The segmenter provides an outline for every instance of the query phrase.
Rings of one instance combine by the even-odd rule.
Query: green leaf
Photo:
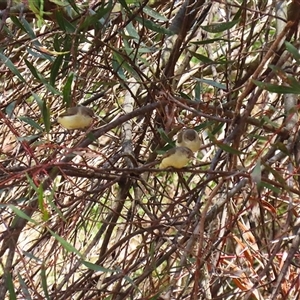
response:
[[[5,56],[5,55],[0,52],[0,59],[12,73],[16,75],[22,82],[26,83],[26,81],[23,77],[19,71],[14,65],[10,59]]]
[[[44,11],[44,0],[30,0],[28,4],[30,9],[35,15],[38,21],[37,23],[40,28],[44,23],[44,19],[43,16],[47,14],[51,14]]]
[[[128,33],[130,36],[131,37],[137,41],[141,40],[140,39],[140,37],[138,33],[132,23],[131,21],[126,27],[126,29]]]
[[[197,81],[210,85],[219,89],[226,90],[226,85],[219,83],[213,80],[208,79],[196,78],[195,78]]]
[[[52,64],[53,60],[52,56],[51,56],[47,54],[42,52],[38,52],[33,50],[30,48],[26,48],[26,51],[32,56],[36,58],[42,59],[46,59],[50,61]]]
[[[135,21],[136,19],[140,24],[153,31],[154,32],[160,33],[168,35],[173,35],[173,32],[163,27],[158,25],[152,21],[150,20],[139,17],[135,17]]]
[[[36,122],[31,118],[26,116],[22,116],[18,117],[18,119],[28,124],[32,127],[39,130],[39,131],[43,131],[43,128]]]
[[[33,30],[31,25],[28,23],[26,19],[22,17],[21,20],[22,25],[23,23],[23,28],[24,28],[26,33],[28,34],[31,39],[33,44],[36,46],[42,46],[39,41],[36,37],[36,36]]]
[[[203,62],[204,63],[210,63],[214,64],[217,63],[206,56],[203,55],[189,50],[189,51],[193,56],[194,57]]]
[[[118,0],[118,1],[125,10],[131,13],[131,11],[128,6],[125,0]]]
[[[47,228],[47,229],[51,234],[63,247],[67,252],[74,253],[81,257],[82,256],[80,252],[72,245],[69,243],[64,239],[51,230],[52,229]]]
[[[222,128],[224,127],[224,123],[219,122],[215,124],[213,124],[213,128],[210,134],[213,136],[212,140],[214,140],[217,144],[217,142],[214,137],[217,133],[219,133]]]
[[[50,117],[50,110],[47,106],[46,102],[44,100],[43,102],[43,106],[41,112],[42,112],[43,122],[44,123],[46,132],[49,133],[50,131],[51,126]]]
[[[42,214],[42,220],[44,221],[48,221],[49,219],[49,213],[45,207],[44,198],[44,193],[42,184],[41,183],[39,187],[38,188],[37,197],[38,202],[38,206]]]
[[[157,130],[160,135],[160,136],[165,142],[173,145],[175,143],[171,140],[173,139],[170,139],[166,132],[165,132],[163,128],[158,128]]]
[[[8,289],[9,293],[9,300],[15,300],[17,299],[15,289],[14,284],[12,280],[11,273],[7,272],[6,272],[2,275],[4,278],[5,284]]]
[[[300,55],[298,49],[293,46],[290,42],[286,41],[285,40],[285,44],[287,51],[291,53],[296,61],[297,61],[299,65],[300,62]]]
[[[63,88],[63,102],[65,103],[66,107],[70,107],[72,102],[72,82],[73,84],[74,73],[70,73],[69,77],[68,77],[66,82]]]
[[[15,15],[14,17],[11,13],[10,18],[16,26],[22,30],[22,31],[26,32],[26,30],[22,23],[20,22],[19,17],[18,19]]]
[[[24,250],[22,250],[22,253],[23,255],[31,260],[35,260],[39,265],[42,261],[42,260],[36,256],[31,252],[28,252]]]
[[[226,144],[221,143],[217,143],[217,146],[226,152],[232,154],[236,155],[240,155],[244,153],[243,152],[231,147],[232,146],[230,146]]]
[[[256,134],[249,134],[248,136],[250,137],[248,138],[255,139],[262,141],[268,141],[269,139],[269,137]]]
[[[291,86],[292,87],[297,88],[295,89],[299,88],[300,84],[300,82],[296,80],[294,76],[288,75],[287,75],[285,71],[278,67],[273,65],[269,65],[269,68],[273,70],[275,74],[277,74],[283,76],[285,80],[285,83]]]
[[[80,10],[77,6],[74,0],[67,0],[68,2],[77,14],[80,14]]]
[[[34,77],[40,81],[41,80],[41,76],[34,66],[26,59],[24,59],[25,63]]]
[[[218,33],[223,32],[227,30],[232,28],[234,26],[239,22],[239,19],[235,19],[237,20],[230,21],[228,22],[216,23],[205,26],[200,26],[202,29],[208,32],[214,33]]]
[[[50,83],[53,86],[55,86],[55,82],[57,77],[58,77],[58,74],[63,62],[64,57],[63,55],[58,55],[53,63],[51,68]]]
[[[107,3],[98,9],[96,12],[90,9],[89,8],[90,15],[86,16],[84,21],[81,25],[80,23],[79,30],[81,31],[91,26],[95,26],[100,25],[102,26],[102,22],[100,22],[105,20],[101,20],[104,16],[110,12],[112,8],[112,4],[110,0],[109,3]]]
[[[86,136],[86,138],[87,138],[91,141],[97,141],[97,139],[94,134],[93,132],[89,132]]]
[[[60,92],[53,86],[49,84],[47,80],[43,77],[29,61],[25,59],[25,62],[27,66],[30,70],[34,77],[44,84],[48,91],[55,95],[60,95]]]
[[[31,296],[29,290],[25,282],[21,276],[20,273],[17,273],[18,278],[22,292],[22,294],[26,300],[28,299],[29,300],[33,298]]]
[[[202,93],[201,84],[198,82],[196,82],[194,90],[195,96],[196,103],[197,101],[198,103],[201,99]]]
[[[118,62],[117,59],[113,59],[112,61],[112,65],[114,70],[122,80],[126,81],[126,77],[123,69]]]
[[[76,27],[74,25],[64,18],[62,11],[59,10],[55,12],[55,19],[60,29],[67,33],[74,33],[76,29]]]
[[[29,173],[26,173],[26,177],[28,181],[31,188],[37,193],[38,189],[36,185],[33,181],[32,178],[27,174]]]
[[[37,103],[41,111],[43,106],[44,105],[43,102],[44,102],[39,96],[39,95],[33,92],[32,91],[32,95],[34,99]]]
[[[15,101],[10,102],[7,106],[6,105],[5,112],[8,116],[10,118],[12,117],[14,109],[15,109],[17,102]]]
[[[165,21],[163,22],[168,21],[168,19],[162,15],[160,14],[159,13],[148,6],[146,6],[143,8],[143,12],[149,16],[155,19],[156,20]]]
[[[31,218],[26,214],[15,206],[10,204],[7,206],[19,217],[33,223],[33,224],[38,225],[38,223],[34,220]]]
[[[281,193],[281,189],[272,185],[269,183],[263,181],[260,183],[260,187],[265,188],[266,188],[272,191],[276,194],[280,194]]]
[[[207,131],[208,136],[213,143],[218,147],[228,153],[236,155],[240,155],[244,153],[243,152],[236,149],[226,144],[220,142],[215,138],[215,134],[210,132],[211,131]],[[220,124],[219,126],[224,126],[224,124]]]
[[[51,188],[51,193],[46,195],[45,196],[47,200],[47,204],[49,204],[50,208],[57,213],[57,214],[60,218],[62,220],[65,222],[67,222],[67,221],[63,214],[55,204],[54,201],[54,196],[56,192],[57,188],[54,182],[54,185],[52,189]]]
[[[119,53],[115,51],[113,54],[113,56],[118,63],[119,64],[119,68],[125,69],[129,74],[138,79],[140,78],[133,68],[129,65],[125,59],[127,57],[123,57],[125,56],[119,54]]]
[[[206,121],[202,123],[201,124],[194,127],[194,129],[198,132],[199,132],[204,129],[205,129],[214,125],[216,123],[213,121]]]
[[[259,158],[254,168],[251,173],[251,177],[254,183],[255,182],[256,184],[260,184],[261,182],[261,159]]]
[[[44,293],[45,298],[48,300],[50,300],[49,294],[48,291],[49,288],[47,282],[46,269],[44,265],[45,264],[42,264],[41,269],[41,276],[42,286]]]
[[[44,84],[48,91],[54,95],[61,95],[61,93],[54,87],[47,82],[46,79],[42,78],[41,80],[43,84]]]
[[[83,259],[82,264],[84,265],[89,269],[90,269],[94,271],[98,272],[98,271],[106,273],[112,273],[116,271],[111,269],[110,269],[94,264],[87,261],[84,261]]]
[[[271,145],[275,147],[288,156],[290,156],[291,153],[290,152],[286,146],[287,145],[285,145],[281,142],[277,142]]]
[[[199,45],[209,44],[218,42],[222,42],[220,41],[227,43],[231,42],[232,43],[233,41],[226,39],[218,38],[214,38],[216,39],[210,39],[198,41],[193,41],[189,42],[192,44]]]
[[[163,148],[156,151],[157,154],[163,154],[167,151],[176,146],[174,141],[171,139],[169,137],[164,130],[165,129],[159,128],[157,130],[160,135],[160,136],[166,143],[166,144]]]
[[[298,87],[294,86],[293,87],[287,86],[282,86],[266,83],[262,82],[252,79],[253,83],[259,87],[270,92],[281,94],[300,94],[300,84]]]
[[[38,104],[40,109],[43,120],[43,124],[44,122],[46,132],[49,132],[50,130],[51,125],[50,118],[50,110],[47,106],[46,102],[41,99],[37,94],[32,92],[32,94],[35,100]]]
[[[264,167],[274,176],[275,180],[277,180],[283,187],[285,191],[289,191],[290,189],[288,185],[287,184],[286,178],[285,180],[280,173],[280,172],[277,171],[268,165],[266,164],[264,164]]]

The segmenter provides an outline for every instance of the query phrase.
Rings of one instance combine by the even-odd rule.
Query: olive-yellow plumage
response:
[[[75,106],[77,107],[72,107],[68,108],[65,112],[60,115],[57,120],[63,127],[69,130],[76,129],[83,129],[88,127],[92,124],[93,120],[94,114],[93,110],[87,107],[81,106]]]
[[[169,150],[165,153],[160,164],[159,168],[162,169],[169,167],[173,167],[179,169],[180,169],[187,165],[190,160],[194,158],[193,153],[189,148],[179,146],[181,147],[176,147]]]

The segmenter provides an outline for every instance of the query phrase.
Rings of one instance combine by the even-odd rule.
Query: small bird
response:
[[[198,133],[193,129],[184,129],[179,133],[177,137],[176,146],[182,146],[186,147],[190,149],[194,152],[196,152],[200,149],[201,143]]]
[[[87,107],[83,106],[75,106],[77,107],[73,107],[67,108],[66,112],[62,113],[58,118],[57,121],[65,128],[69,130],[74,129],[83,129],[90,126],[92,124],[94,115],[94,111],[91,109]]]
[[[190,160],[194,158],[193,153],[189,148],[180,146],[181,147],[175,147],[167,151],[163,156],[159,168],[162,169],[169,167],[173,167],[179,169],[180,169],[187,165]]]

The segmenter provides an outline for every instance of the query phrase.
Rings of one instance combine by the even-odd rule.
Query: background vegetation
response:
[[[128,0],[110,1],[41,1],[1,1],[0,68],[0,154],[1,264],[0,299],[142,299],[299,299],[299,293],[299,179],[300,144],[298,134],[298,97],[300,84],[298,80],[300,1],[241,1],[143,1]],[[196,159],[186,168],[179,170],[158,170],[160,155],[173,146],[178,132],[185,127],[193,127],[199,132],[203,145]],[[88,130],[67,132],[54,122],[57,116],[68,107],[80,104],[93,108],[98,118]]]

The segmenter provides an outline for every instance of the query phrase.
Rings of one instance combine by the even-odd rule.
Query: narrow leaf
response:
[[[215,33],[223,32],[229,29],[230,29],[238,23],[240,21],[237,19],[232,21],[220,23],[216,23],[205,26],[200,26],[202,29],[208,32]]]
[[[19,272],[17,275],[18,275],[18,278],[22,292],[22,293],[26,300],[31,300],[32,298],[30,294],[29,290],[25,282],[21,276]]]
[[[50,83],[53,86],[55,86],[55,81],[58,76],[59,71],[62,65],[64,57],[60,55],[59,56],[58,55],[53,63],[51,68]]]
[[[47,282],[46,270],[44,265],[42,265],[41,268],[41,276],[42,286],[44,293],[45,298],[48,300],[50,299],[48,291],[49,290]]]
[[[136,20],[141,24],[145,26],[147,28],[155,32],[164,34],[168,35],[172,35],[174,33],[171,31],[170,30],[158,25],[152,21],[150,20],[139,17],[136,17],[135,20]]]
[[[81,253],[72,245],[69,243],[64,239],[51,230],[52,229],[47,228],[47,229],[56,240],[62,245],[65,250],[71,253],[74,253],[80,256],[81,258]]]
[[[196,78],[197,81],[202,82],[217,88],[219,89],[226,90],[226,86],[223,84],[217,82],[213,80],[208,79]]]
[[[70,73],[69,77],[68,77],[66,82],[63,88],[63,102],[65,103],[66,107],[70,107],[72,100],[72,86],[74,75],[74,73]]]
[[[281,94],[300,94],[300,83],[298,87],[294,86],[293,87],[287,86],[282,86],[266,83],[255,80],[252,80],[254,84],[261,88],[270,92]]]
[[[8,287],[9,295],[9,300],[15,300],[17,299],[15,289],[14,284],[12,280],[11,274],[8,272],[7,272],[1,276],[5,277],[4,278],[6,287]]]
[[[87,261],[84,261],[83,259],[82,264],[84,265],[89,269],[93,270],[97,272],[100,271],[100,272],[109,273],[115,272],[115,270],[110,269],[103,267],[99,265],[94,264]]]
[[[300,55],[298,49],[293,46],[290,42],[286,41],[285,40],[285,45],[288,52],[290,52],[298,63],[300,63]]]
[[[157,20],[163,21],[167,21],[168,19],[162,15],[160,14],[159,13],[148,6],[145,6],[143,9],[144,13],[151,17]]]
[[[5,55],[0,52],[0,59],[13,74],[15,74],[22,82],[26,83],[26,81],[23,77],[19,71],[14,65],[10,59],[5,56]]]
[[[34,223],[32,224],[38,225],[38,223],[34,220],[31,218],[26,214],[15,206],[13,205],[8,205],[11,210],[18,216],[21,218],[22,218],[28,221]]]
[[[18,117],[18,119],[28,124],[32,127],[39,130],[39,131],[43,131],[43,128],[36,122],[31,118],[26,116],[22,116]]]
[[[254,183],[255,182],[256,184],[260,184],[261,180],[261,162],[260,158],[259,158],[252,172],[251,173],[251,177]]]

